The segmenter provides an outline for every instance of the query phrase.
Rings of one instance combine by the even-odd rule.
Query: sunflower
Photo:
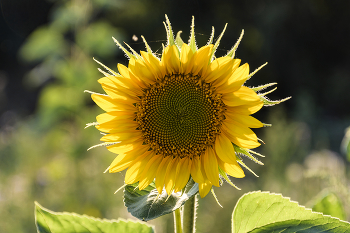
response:
[[[191,178],[198,184],[201,198],[206,196],[213,186],[220,186],[221,177],[227,179],[227,175],[238,178],[246,176],[239,163],[246,167],[240,158],[240,154],[256,153],[250,150],[260,145],[258,138],[250,128],[259,128],[265,125],[250,115],[260,110],[264,104],[256,90],[243,85],[257,70],[249,75],[249,67],[247,63],[241,65],[241,60],[233,57],[243,35],[225,56],[216,58],[215,53],[226,26],[215,43],[213,43],[214,27],[208,44],[197,49],[194,33],[194,18],[192,22],[189,43],[185,43],[181,40],[180,33],[174,38],[170,22],[166,16],[167,45],[163,47],[163,51],[159,59],[142,36],[146,49],[138,54],[129,46],[130,52],[113,38],[117,44],[129,58],[128,67],[118,63],[118,73],[101,64],[107,71],[99,70],[106,76],[98,80],[106,94],[92,93],[92,100],[106,112],[98,115],[96,123],[90,123],[104,134],[101,139],[110,151],[118,154],[107,170],[111,173],[119,172],[126,169],[125,184],[138,183],[140,191],[154,181],[159,194],[165,189],[168,194],[182,190]]]

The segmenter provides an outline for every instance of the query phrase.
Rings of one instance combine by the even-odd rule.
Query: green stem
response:
[[[197,195],[196,195],[187,200],[187,201],[184,206],[183,213],[183,227],[184,233],[195,233],[196,229],[195,230],[196,214],[196,209],[198,205]]]
[[[175,229],[174,228],[175,233],[183,233],[182,228],[181,219],[181,215],[180,208],[176,209],[173,213],[174,213],[174,227]]]

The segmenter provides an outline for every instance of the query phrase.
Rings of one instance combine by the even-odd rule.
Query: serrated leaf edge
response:
[[[40,209],[50,213],[50,214],[57,215],[69,215],[77,217],[82,217],[93,220],[94,221],[113,223],[123,222],[127,223],[131,222],[132,223],[136,223],[146,225],[149,227],[152,227],[154,230],[154,226],[151,225],[141,221],[137,221],[129,219],[118,218],[117,220],[113,219],[97,218],[83,214],[83,215],[72,212],[56,212],[48,209],[39,204],[36,200],[34,203],[35,204],[35,208],[34,210],[36,213],[36,207],[39,207]],[[37,226],[36,216],[35,214],[35,220]]]
[[[296,201],[291,200],[290,197],[285,197],[280,193],[275,193],[267,191],[263,191],[259,190],[258,191],[254,191],[243,194],[236,203],[236,204],[233,211],[231,219],[231,229],[233,233],[234,225],[233,216],[237,207],[240,202],[241,199],[248,195],[257,193],[268,194],[282,197],[282,198],[287,200],[292,203],[296,203],[298,206],[299,207],[303,207],[305,210],[310,211],[312,212],[310,213],[318,214],[323,217],[328,217],[332,219],[337,220],[344,223],[350,224],[349,222],[339,219],[339,218],[328,215],[324,215],[323,213],[311,211],[313,210],[310,208],[304,207],[306,206],[301,205]],[[301,220],[299,219],[288,219],[291,220]],[[258,229],[256,228],[255,228],[251,230]],[[273,223],[278,223],[277,221]],[[284,221],[280,221],[278,222],[282,222]],[[268,225],[270,224],[265,224]]]

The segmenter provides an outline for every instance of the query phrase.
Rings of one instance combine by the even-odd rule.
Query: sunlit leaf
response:
[[[266,192],[259,192],[247,193],[239,199],[234,210],[232,218],[232,233],[259,232],[338,232],[350,232],[350,224],[341,220],[313,212],[309,209],[302,206],[299,206],[297,202],[290,201],[290,199],[283,197],[279,194],[273,194]]]
[[[112,233],[116,232],[121,233],[133,232],[138,233],[150,233],[154,232],[154,228],[146,224],[132,221],[116,220],[103,220],[91,217],[84,215],[80,215],[73,213],[59,213],[53,212],[43,207],[36,203],[35,206],[35,212],[36,224],[38,233],[81,233],[85,232],[104,233]]]

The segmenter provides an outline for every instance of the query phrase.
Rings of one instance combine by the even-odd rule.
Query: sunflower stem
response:
[[[184,233],[194,233],[196,232],[196,228],[195,224],[196,220],[196,211],[198,204],[198,202],[197,195],[195,195],[187,201],[184,206],[183,213],[183,222],[184,228],[183,226]]]
[[[183,233],[182,228],[181,215],[180,208],[176,209],[173,213],[174,213],[174,232],[177,233]]]

